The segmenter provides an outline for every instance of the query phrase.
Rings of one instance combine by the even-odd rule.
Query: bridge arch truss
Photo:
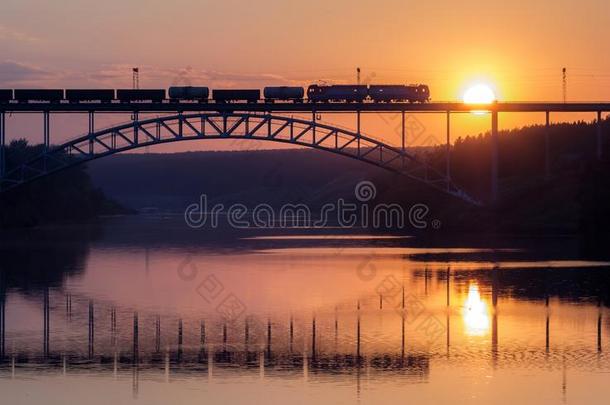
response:
[[[299,118],[257,113],[211,113],[185,114],[181,113],[140,120],[135,114],[133,120],[127,123],[94,131],[90,122],[89,133],[56,146],[51,146],[38,156],[29,161],[7,171],[0,181],[0,190],[5,191],[58,171],[95,159],[148,146],[187,140],[227,139],[239,142],[246,140],[268,141],[314,148],[352,158],[403,175],[471,203],[480,204],[458,187],[445,175],[402,148],[389,145],[379,140],[345,129],[322,123]]]

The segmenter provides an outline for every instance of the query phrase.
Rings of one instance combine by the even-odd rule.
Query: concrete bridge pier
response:
[[[603,146],[602,125],[602,113],[601,111],[597,111],[597,158],[598,160],[602,160],[603,156]]]
[[[4,111],[1,111],[0,114],[0,179],[4,176],[6,164],[5,163],[5,154],[6,132],[6,127],[5,120],[6,116]]]
[[[545,178],[547,181],[550,180],[551,174],[551,170],[550,147],[550,112],[546,110],[545,115],[546,119],[545,128]]]
[[[491,197],[490,199],[493,205],[498,202],[498,168],[499,150],[498,127],[498,113],[496,109],[491,112]]]
[[[94,154],[94,143],[95,121],[95,115],[94,111],[89,111],[88,114],[88,129],[89,143],[88,141],[89,154],[92,155]]]
[[[43,113],[43,143],[44,147],[43,158],[43,163],[44,171],[48,170],[47,169],[47,154],[50,148],[50,112],[46,109]]]
[[[451,155],[450,157],[451,150],[450,123],[450,116],[451,114],[449,110],[446,113],[446,169],[447,189],[451,188],[450,187],[451,177]]]

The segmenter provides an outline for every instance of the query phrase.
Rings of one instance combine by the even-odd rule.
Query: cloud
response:
[[[12,61],[0,62],[0,83],[11,84],[17,84],[27,82],[43,80],[47,80],[52,74],[45,70],[35,66],[23,63]]]
[[[151,66],[139,66],[140,72],[140,83],[142,87],[167,87],[172,85],[183,86],[234,87],[261,87],[272,84],[288,85],[297,83],[283,76],[269,73],[256,74],[212,71],[197,69],[189,66],[182,68],[162,68]],[[87,73],[85,76],[92,81],[99,82],[111,87],[130,84],[133,65],[121,64],[104,66],[98,70]]]
[[[40,39],[27,33],[10,28],[0,24],[0,41],[8,41],[31,42],[36,42],[40,40]]]
[[[24,86],[46,88],[50,87],[63,88],[77,87],[100,88],[130,88],[132,84],[132,68],[137,65],[127,64],[119,64],[103,65],[91,70],[82,69],[73,69],[55,70],[43,68],[25,62],[9,61],[0,62],[0,85],[5,87],[10,86],[20,87]],[[298,80],[271,73],[246,73],[226,72],[198,69],[189,66],[182,68],[168,68],[144,65],[140,65],[140,87],[145,88],[166,88],[170,86],[206,86],[212,88],[260,88],[270,85],[305,85],[310,82],[304,80]]]

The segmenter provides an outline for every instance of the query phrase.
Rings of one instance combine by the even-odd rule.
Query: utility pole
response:
[[[134,90],[138,90],[140,88],[139,83],[139,67],[133,67],[132,70],[132,86]],[[138,113],[134,111],[132,118],[135,121],[137,121],[139,117]],[[149,147],[147,144],[145,147],[145,154],[149,154]]]
[[[563,95],[563,102],[566,103],[567,101],[567,71],[565,67],[562,70],[562,75]]]
[[[357,67],[356,72],[357,70],[357,84],[360,85],[361,70],[360,67]]]
[[[132,68],[132,79],[133,89],[139,89],[139,67],[136,67]]]

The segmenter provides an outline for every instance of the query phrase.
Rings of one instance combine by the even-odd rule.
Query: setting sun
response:
[[[493,102],[496,98],[494,92],[490,86],[486,84],[480,83],[472,86],[468,88],[465,92],[463,96],[463,102],[467,104],[488,104]]]

